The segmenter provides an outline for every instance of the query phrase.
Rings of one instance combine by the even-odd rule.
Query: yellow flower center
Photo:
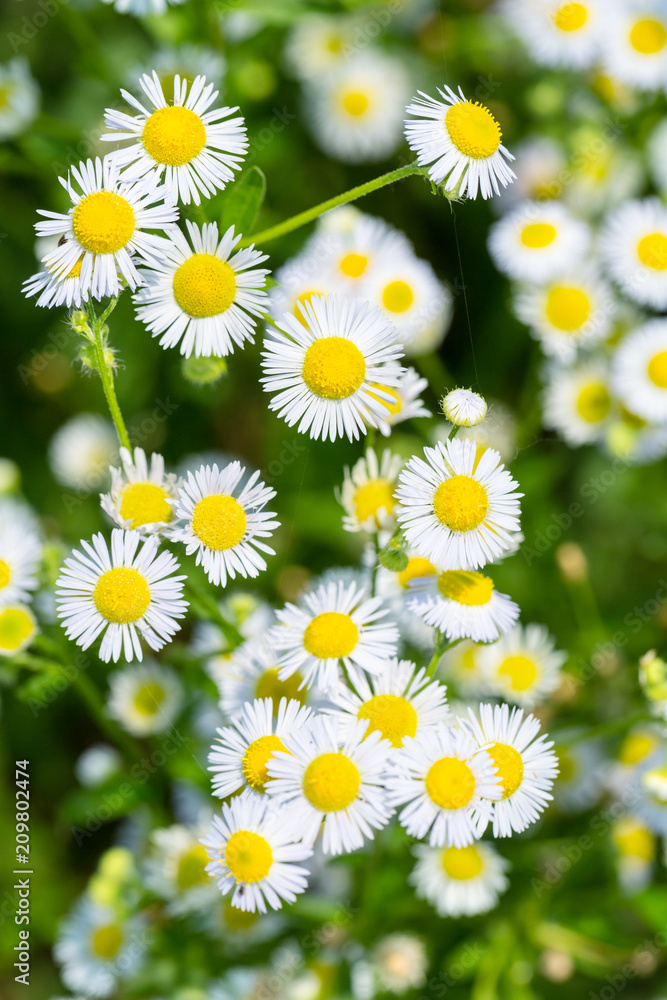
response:
[[[495,743],[488,751],[496,768],[500,783],[503,789],[503,799],[510,797],[519,787],[523,779],[524,770],[522,757],[512,746],[501,743]]]
[[[584,5],[579,3],[574,2],[572,3],[567,3],[558,9],[553,18],[555,26],[560,30],[566,32],[573,32],[581,29],[585,24],[588,18],[588,13]]]
[[[367,734],[373,731],[378,731],[395,746],[402,746],[405,736],[415,736],[418,720],[416,711],[407,699],[399,696],[391,695],[376,695],[364,703],[358,710],[358,719],[369,719]]]
[[[440,573],[438,581],[438,587],[443,596],[466,606],[479,606],[488,603],[491,599],[494,588],[492,580],[483,574],[475,571],[453,570]]]
[[[546,316],[551,324],[557,329],[564,332],[573,332],[579,330],[589,317],[591,310],[591,304],[589,298],[581,289],[570,287],[559,287],[552,288],[548,294],[545,309]]]
[[[654,750],[657,744],[657,737],[645,734],[630,734],[624,740],[619,751],[619,759],[623,764],[630,765],[636,764]]]
[[[466,806],[473,796],[475,791],[475,777],[466,763],[454,757],[446,757],[438,760],[431,766],[426,777],[426,792],[434,803],[442,808],[455,810]]]
[[[464,154],[476,159],[491,157],[498,149],[502,135],[500,126],[487,108],[475,102],[466,101],[451,105],[446,113],[445,124],[450,137],[455,146]]]
[[[357,797],[362,778],[357,767],[350,758],[341,753],[326,753],[317,757],[307,766],[303,780],[304,795],[315,808],[323,812],[333,812],[346,809]]]
[[[371,392],[370,395],[379,402],[388,410],[391,415],[396,415],[402,410],[402,400],[398,391],[395,387],[389,387],[380,383],[371,383],[371,388],[380,389],[392,397],[393,402],[381,397],[375,393]]]
[[[225,494],[206,496],[195,505],[192,520],[192,530],[205,546],[216,551],[227,550],[239,544],[245,535],[247,519],[243,506],[233,497]]]
[[[176,271],[173,278],[173,290],[175,299],[180,308],[191,317],[200,318],[217,315],[227,310],[234,300],[236,292],[236,282],[235,273],[228,263],[221,260],[214,254],[192,254]]]
[[[541,249],[549,245],[556,239],[557,231],[553,225],[546,223],[534,223],[525,226],[522,230],[520,238],[523,245],[529,248]]]
[[[436,575],[438,571],[429,560],[423,557],[414,557],[409,558],[407,566],[398,575],[398,581],[403,588],[408,588],[411,580],[429,576]]]
[[[265,838],[253,832],[245,830],[239,830],[232,834],[227,843],[225,851],[224,861],[237,882],[254,883],[259,881],[267,876],[273,863],[273,851]]]
[[[137,692],[134,699],[134,706],[137,712],[143,715],[152,716],[158,712],[165,697],[165,690],[158,682],[151,682],[143,685]]]
[[[361,523],[365,523],[368,518],[374,518],[375,524],[379,526],[379,514],[382,509],[390,515],[394,507],[393,486],[389,481],[381,478],[368,482],[357,488],[353,496],[353,503],[357,520]]]
[[[585,422],[596,423],[605,419],[610,411],[611,399],[606,386],[602,383],[593,383],[583,388],[578,395],[576,402],[576,408],[579,415]]]
[[[20,608],[7,608],[0,613],[0,650],[15,650],[24,643],[27,638],[35,631],[35,626],[30,616]]]
[[[475,657],[476,655],[476,648],[474,645],[465,649],[461,655],[460,660],[460,665],[463,670],[471,673],[477,669],[477,665]]]
[[[266,698],[272,698],[275,714],[278,708],[281,698],[285,697],[287,700],[294,699],[304,705],[306,696],[305,690],[299,690],[302,680],[300,673],[295,673],[285,680],[281,682],[277,668],[271,668],[262,673],[256,682],[255,693],[255,698],[261,699]]]
[[[209,877],[205,870],[209,859],[205,849],[202,845],[196,845],[179,857],[176,875],[176,883],[178,888],[183,891],[199,885],[208,883]]]
[[[354,117],[361,117],[368,111],[370,104],[368,96],[361,92],[348,92],[343,97],[343,107],[348,114]]]
[[[460,880],[467,880],[477,877],[482,870],[483,866],[481,855],[474,845],[461,848],[449,847],[444,849],[442,855],[442,866],[448,877]]]
[[[5,560],[0,559],[0,590],[4,588],[9,584],[11,577],[11,572],[10,568],[8,564]]]
[[[577,768],[573,758],[560,746],[553,750],[557,754],[559,761],[559,771],[557,779],[558,782],[567,782],[571,780],[576,776]]]
[[[303,326],[307,326],[307,321],[298,306],[298,304],[304,305],[314,296],[319,296],[323,294],[321,290],[307,290],[294,298],[293,315],[301,322]]]
[[[147,482],[127,483],[122,492],[119,510],[121,517],[130,522],[133,529],[149,523],[164,523],[172,520],[172,508],[167,499],[169,495],[162,487],[154,483]]]
[[[468,475],[454,475],[439,485],[436,490],[433,503],[434,511],[440,522],[452,531],[463,532],[475,529],[483,522],[489,507],[488,493],[484,485]]]
[[[324,612],[311,620],[304,633],[304,648],[312,655],[320,659],[328,659],[345,657],[354,649],[359,637],[358,628],[348,615],[337,612]]]
[[[367,256],[354,253],[349,253],[342,258],[339,266],[342,273],[346,276],[352,278],[359,278],[364,274],[369,262]]]
[[[81,255],[70,270],[65,277],[68,278],[75,278],[80,276],[82,267],[83,259],[83,255]]]
[[[646,267],[655,270],[662,271],[667,269],[667,237],[661,233],[652,233],[642,238],[639,242],[637,248],[637,253],[640,260]]]
[[[645,18],[635,22],[630,32],[629,40],[632,47],[641,54],[652,55],[661,51],[667,42],[667,30],[662,22],[651,18]]]
[[[340,399],[347,398],[359,389],[363,382],[366,374],[366,364],[363,354],[353,342],[345,338],[334,336],[319,339],[313,342],[306,352],[302,373],[305,383],[312,392],[326,399]]]
[[[92,598],[98,611],[108,621],[121,624],[135,622],[141,618],[150,604],[150,591],[146,580],[138,570],[125,567],[116,567],[102,574],[95,587]]]
[[[232,930],[244,930],[254,925],[259,918],[258,912],[246,911],[242,910],[235,906],[232,906],[230,899],[223,900],[223,920],[226,926]]]
[[[647,371],[649,379],[659,388],[667,388],[667,351],[663,351],[655,355],[649,362]]]
[[[191,110],[177,105],[157,109],[147,120],[143,130],[142,139],[145,149],[152,158],[158,162],[172,166],[181,166],[196,157],[206,144],[206,130],[201,118]]]
[[[332,35],[327,39],[326,44],[326,49],[333,54],[336,54],[342,51],[343,42],[341,37]]]
[[[513,690],[518,692],[525,691],[533,685],[538,675],[536,664],[532,659],[524,655],[513,655],[505,658],[502,662],[498,669],[498,676],[507,678]]]
[[[242,772],[246,781],[255,791],[264,792],[267,781],[271,779],[268,772],[267,764],[275,750],[287,750],[279,738],[271,734],[259,738],[250,744],[244,754],[242,762]]]
[[[636,857],[648,862],[654,859],[656,851],[656,838],[654,834],[631,818],[619,821],[613,832],[613,839],[619,851],[624,855]]]
[[[104,190],[86,195],[75,208],[72,217],[73,234],[83,248],[93,254],[112,254],[125,247],[135,232],[135,216],[133,208],[127,200],[119,195],[109,191]]]
[[[402,313],[408,310],[412,306],[414,299],[414,294],[412,288],[404,280],[394,280],[386,285],[382,294],[382,302],[385,309],[394,313]]]
[[[122,944],[122,934],[120,928],[114,924],[110,924],[96,929],[91,936],[90,941],[91,949],[96,956],[104,960],[108,961],[114,958],[118,952]]]

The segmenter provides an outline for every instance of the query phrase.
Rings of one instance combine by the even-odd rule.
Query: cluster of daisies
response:
[[[23,652],[37,637],[39,630],[32,604],[40,582],[39,576],[42,562],[43,542],[39,523],[33,511],[22,501],[13,498],[10,491],[0,497],[0,656],[13,657]]]

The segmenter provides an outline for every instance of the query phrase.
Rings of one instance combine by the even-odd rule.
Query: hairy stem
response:
[[[94,350],[96,366],[100,376],[109,411],[117,432],[119,440],[121,445],[131,451],[130,440],[115,392],[113,371],[113,367],[105,353],[107,345],[106,339],[107,335],[106,320],[117,304],[117,298],[113,298],[102,314],[98,317],[91,303],[88,309],[88,314],[91,333],[89,338]]]

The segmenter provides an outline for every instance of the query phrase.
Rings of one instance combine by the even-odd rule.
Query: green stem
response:
[[[315,220],[322,214],[339,206],[353,201],[383,187],[409,176],[427,174],[426,168],[418,166],[416,162],[389,172],[308,209],[278,224],[242,239],[239,246],[246,247],[252,244],[263,244],[293,231]]]
[[[92,336],[89,338],[94,349],[96,366],[100,376],[109,411],[115,426],[121,446],[131,451],[131,446],[129,437],[117,399],[114,384],[113,369],[105,356],[106,340],[106,320],[117,304],[117,298],[112,298],[106,310],[98,318],[92,305],[89,308],[88,313]]]
[[[373,533],[373,541],[375,556],[374,566],[373,567],[371,581],[371,597],[375,597],[376,595],[377,576],[380,565],[380,548],[378,531]]]

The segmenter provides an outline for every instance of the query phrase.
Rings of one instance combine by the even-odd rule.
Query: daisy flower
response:
[[[601,280],[593,268],[581,266],[575,271],[563,274],[543,285],[527,286],[519,290],[514,303],[515,312],[518,318],[530,328],[530,333],[540,342],[545,353],[563,362],[573,360],[578,348],[590,346],[607,338],[610,334],[617,307],[611,288]]]
[[[195,78],[188,92],[188,81],[175,75],[173,104],[167,104],[157,73],[153,70],[152,77],[145,75],[138,81],[147,99],[148,108],[125,90],[121,90],[122,97],[140,114],[134,116],[114,109],[106,109],[105,124],[113,131],[102,136],[105,141],[132,140],[132,144],[111,154],[115,164],[123,169],[123,179],[130,182],[151,173],[155,178],[164,175],[165,186],[173,202],[200,204],[201,195],[207,198],[224,188],[239,168],[248,146],[243,117],[229,118],[238,108],[225,107],[208,111],[218,96],[218,91],[200,75]]]
[[[40,101],[40,89],[30,73],[28,61],[24,58],[18,57],[5,64],[0,65],[0,92],[3,98],[0,110],[0,140],[5,141],[22,133],[31,123],[38,113]]]
[[[507,595],[497,592],[490,576],[475,571],[457,570],[447,570],[438,574],[412,580],[406,595],[406,605],[409,610],[423,619],[425,623],[441,632],[451,641],[463,638],[469,638],[476,642],[492,642],[514,625],[519,615],[519,607]]]
[[[480,653],[485,648],[484,644],[479,644],[469,640],[463,640],[450,649],[445,651],[441,659],[436,672],[453,685],[454,690],[462,697],[475,696],[484,692],[486,688],[486,679],[481,669],[480,660]]]
[[[307,887],[308,871],[295,863],[309,858],[312,854],[312,848],[293,837],[283,814],[263,798],[242,796],[222,805],[222,814],[214,817],[210,832],[202,841],[211,860],[207,866],[208,874],[215,878],[223,896],[233,891],[232,906],[244,911],[266,913],[268,905],[272,909],[282,909],[283,902],[292,903]]]
[[[29,600],[30,593],[38,587],[37,573],[42,555],[42,547],[32,513],[18,504],[0,506],[0,604],[11,602],[23,602]]]
[[[210,662],[207,669],[218,687],[220,695],[220,707],[227,717],[233,717],[241,711],[245,703],[257,699],[271,699],[273,706],[273,715],[277,713],[281,699],[294,700],[301,704],[306,703],[308,691],[301,687],[303,679],[298,671],[285,680],[280,680],[277,667],[277,658],[274,651],[263,638],[255,638],[247,641],[233,651],[227,661],[224,673],[217,671]]]
[[[109,678],[109,693],[106,707],[109,715],[118,721],[125,730],[135,736],[142,737],[163,732],[172,726],[183,704],[183,689],[177,675],[171,670],[155,662],[147,662],[139,667],[129,667],[112,673]]]
[[[145,231],[155,229],[165,230],[178,219],[178,210],[164,201],[168,191],[154,183],[125,184],[120,180],[117,166],[107,157],[103,161],[99,159],[82,162],[70,169],[74,180],[58,178],[72,200],[73,206],[66,214],[40,210],[47,220],[36,224],[36,232],[41,236],[56,235],[65,237],[64,242],[43,258],[46,268],[57,277],[65,278],[80,263],[80,283],[82,296],[89,295],[96,299],[118,295],[121,289],[121,278],[133,289],[143,282],[135,266],[137,254],[146,259],[162,253],[166,244],[164,238]]]
[[[174,526],[172,538],[185,544],[187,554],[197,553],[196,563],[203,566],[211,583],[225,587],[229,578],[234,579],[237,574],[245,578],[258,576],[267,566],[260,552],[273,555],[275,551],[259,539],[268,538],[280,523],[273,519],[275,513],[262,510],[276,495],[275,491],[259,480],[259,471],[254,472],[238,494],[234,495],[246,469],[236,460],[220,470],[217,465],[203,466],[195,473],[189,472],[187,480],[182,486],[174,506],[175,518],[185,520],[185,526]]]
[[[555,366],[548,370],[546,386],[543,393],[543,422],[545,427],[555,430],[572,448],[600,440],[609,426],[612,413],[609,366],[605,359],[599,357],[583,361],[570,367]]]
[[[506,0],[501,9],[506,21],[524,43],[532,58],[539,64],[544,66],[580,69],[590,67],[596,59],[606,21],[602,21],[603,12],[609,14],[598,0],[585,0],[581,3],[568,0]]]
[[[364,297],[382,313],[395,330],[397,339],[401,342],[408,353],[421,354],[436,349],[443,341],[451,320],[452,306],[451,293],[437,278],[430,264],[416,257],[410,248],[381,257],[364,286]]]
[[[658,842],[654,833],[635,817],[631,815],[620,816],[612,826],[611,836],[616,855],[615,860],[619,881],[625,892],[632,894],[639,892],[650,883],[656,858]]]
[[[114,426],[111,421],[97,414],[81,413],[64,423],[52,437],[48,447],[48,462],[55,479],[63,485],[84,492],[97,491],[108,478],[110,465],[118,461],[119,456],[118,441]]]
[[[141,272],[146,285],[134,297],[138,317],[155,337],[161,335],[160,344],[164,349],[180,345],[180,353],[186,357],[226,356],[234,352],[234,345],[242,347],[246,341],[253,343],[256,318],[264,313],[268,297],[264,289],[268,270],[255,266],[267,259],[267,255],[255,251],[254,246],[232,253],[242,236],[235,236],[233,226],[219,239],[216,223],[204,224],[200,230],[194,222],[186,221],[192,247],[176,226],[170,234],[170,243],[161,259],[149,263]]]
[[[499,184],[505,187],[516,177],[506,162],[515,159],[500,142],[502,133],[499,125],[489,110],[479,103],[467,100],[460,88],[458,96],[447,86],[444,91],[437,89],[442,100],[434,99],[421,92],[407,108],[407,112],[418,117],[406,121],[405,133],[411,149],[417,153],[417,162],[422,166],[429,165],[428,175],[432,181],[463,197],[476,198],[479,191],[485,199],[500,193]]]
[[[532,714],[524,718],[523,709],[510,708],[506,704],[493,706],[481,703],[478,717],[469,709],[469,719],[462,719],[461,723],[480,747],[485,747],[492,760],[499,778],[502,796],[493,806],[493,837],[506,837],[523,831],[536,820],[552,798],[551,790],[558,773],[558,760],[552,749],[554,743],[539,735],[540,723]]]
[[[591,240],[590,229],[586,223],[574,217],[562,203],[556,201],[544,202],[526,201],[491,227],[488,240],[488,249],[498,270],[515,280],[531,282],[542,282],[547,281],[582,260],[588,251]]]
[[[667,305],[667,208],[656,198],[629,201],[622,205],[608,219],[601,237],[601,250],[610,274],[628,296],[636,302],[663,311]]]
[[[146,923],[139,917],[121,919],[112,909],[98,904],[87,896],[83,896],[63,921],[59,928],[54,948],[55,959],[61,967],[60,977],[67,988],[93,998],[109,997],[116,992],[119,980],[127,979],[136,974],[143,963],[146,949]]]
[[[428,380],[419,376],[413,367],[408,367],[404,371],[398,384],[390,387],[382,384],[370,384],[371,393],[375,388],[382,390],[385,396],[391,397],[391,402],[383,397],[381,401],[388,411],[388,415],[383,419],[378,420],[377,426],[384,437],[390,436],[393,427],[409,419],[432,416],[431,412],[426,408],[420,395],[428,385]]]
[[[483,421],[487,412],[487,403],[482,396],[469,390],[458,388],[447,393],[441,404],[444,415],[451,424],[460,427],[474,427]]]
[[[493,207],[501,213],[516,207],[525,199],[533,199],[542,202],[560,197],[563,192],[563,171],[569,166],[562,143],[552,138],[542,135],[532,135],[520,141],[516,147],[516,181],[502,191],[500,197],[493,202]]]
[[[308,322],[301,309],[304,304],[315,297],[340,293],[342,287],[334,279],[331,266],[331,256],[339,242],[336,237],[316,238],[308,242],[300,254],[290,260],[274,273],[275,285],[269,289],[269,310],[272,321],[277,325],[283,320],[287,312],[305,327]]]
[[[410,82],[402,61],[371,49],[355,54],[340,63],[327,74],[319,73],[317,78],[310,81],[307,92],[307,110],[316,142],[325,153],[335,159],[350,163],[361,163],[386,159],[394,153],[401,144],[403,111],[410,92]]]
[[[368,720],[368,732],[378,732],[395,747],[401,747],[406,736],[414,736],[423,729],[445,721],[448,716],[447,698],[445,686],[427,676],[424,668],[418,670],[411,660],[388,660],[384,673],[370,679],[360,676],[356,681],[353,688],[342,687],[330,698],[335,708],[326,710],[337,717],[343,727],[354,725],[357,720]]]
[[[624,338],[614,355],[612,363],[612,384],[621,401],[631,412],[648,421],[663,422],[667,420],[667,320],[655,319],[638,328]]]
[[[81,278],[81,271],[83,260],[82,254],[68,273],[58,276],[47,268],[36,273],[24,282],[22,288],[23,294],[27,297],[39,295],[36,306],[51,308],[65,305],[69,308],[79,308],[83,302],[88,300],[90,289],[83,286]],[[66,241],[61,238],[60,245]]]
[[[615,413],[605,433],[604,442],[605,450],[614,457],[619,457],[629,464],[646,464],[655,462],[667,454],[667,424],[661,423],[655,424],[647,421],[622,404]]]
[[[128,662],[143,657],[139,636],[154,650],[160,650],[181,627],[176,620],[183,617],[188,606],[182,595],[184,576],[173,575],[179,568],[178,561],[168,552],[157,553],[158,543],[154,537],[147,539],[138,552],[140,538],[139,533],[113,529],[111,540],[111,554],[101,532],[94,536],[91,543],[82,540],[83,553],[77,550],[66,560],[60,576],[56,582],[58,613],[68,636],[85,650],[103,633],[99,656],[105,662],[118,661],[122,652]]]
[[[365,289],[377,266],[394,256],[414,256],[412,245],[403,233],[386,223],[383,219],[370,216],[354,209],[351,215],[339,208],[321,218],[317,234],[306,246],[304,252],[322,258],[322,265],[330,274],[330,281],[337,284],[347,293],[366,298]]]
[[[639,820],[651,831],[661,836],[667,835],[667,766],[665,758],[664,744],[660,744],[656,752],[643,762],[633,776],[631,790],[633,794],[633,810]]]
[[[461,847],[433,847],[417,843],[412,850],[418,861],[407,880],[415,886],[417,897],[424,899],[432,905],[440,917],[452,917],[471,916],[487,912],[497,905],[500,896],[510,886],[506,874],[510,864],[491,845],[481,841]]]
[[[151,848],[145,865],[145,881],[148,888],[160,898],[167,901],[166,912],[172,916],[180,916],[190,913],[196,913],[219,899],[215,885],[206,871],[209,858],[200,838],[208,831],[182,825],[174,825],[169,827],[155,830],[150,834]]]
[[[346,511],[342,524],[346,531],[355,532],[364,531],[372,535],[390,529],[394,524],[393,514],[395,505],[393,495],[398,474],[403,462],[400,456],[393,455],[389,449],[384,449],[380,461],[373,449],[368,449],[365,455],[358,460],[351,470],[346,466],[343,487],[336,497]]]
[[[314,843],[322,826],[322,846],[324,853],[334,855],[351,852],[363,846],[365,839],[373,839],[373,829],[382,829],[390,819],[391,811],[386,805],[383,787],[383,774],[390,745],[376,732],[367,733],[368,723],[364,720],[352,725],[344,735],[337,719],[318,717],[305,729],[288,735],[285,740],[287,752],[277,751],[267,765],[271,779],[267,786],[267,792],[283,810],[282,817],[286,829],[310,844]]]
[[[511,543],[511,532],[519,530],[520,498],[523,494],[513,491],[518,484],[500,462],[500,455],[489,447],[479,456],[477,442],[454,439],[446,444],[438,443],[435,448],[424,448],[425,461],[416,456],[410,459],[401,474],[395,495],[399,502],[397,517],[409,545],[443,569],[475,569],[498,557]]]
[[[601,37],[603,62],[611,76],[619,81],[641,90],[653,91],[667,87],[667,11],[662,0],[642,0],[642,3],[620,3],[610,4],[605,21],[605,30]]]
[[[354,18],[311,13],[307,13],[294,22],[285,41],[284,58],[291,75],[301,80],[310,81],[330,72],[344,61],[347,53],[354,47],[354,29],[359,22]]]
[[[311,432],[309,437],[334,440],[345,435],[352,441],[387,416],[388,409],[384,402],[392,403],[387,393],[377,388],[377,384],[392,386],[399,385],[402,369],[395,363],[402,355],[402,349],[395,341],[395,331],[379,312],[366,304],[335,295],[327,297],[312,296],[301,308],[302,322],[287,314],[277,326],[280,331],[266,338],[262,366],[265,374],[261,381],[266,392],[278,391],[269,404],[291,426],[298,424],[299,433]]]
[[[18,654],[28,648],[39,631],[36,620],[30,608],[21,604],[11,602],[0,607],[0,656],[10,657]]]
[[[136,447],[133,453],[121,446],[120,453],[122,468],[111,468],[112,481],[110,492],[101,496],[101,507],[117,525],[126,529],[136,530],[143,534],[163,533],[172,519],[173,509],[170,500],[175,499],[177,492],[177,475],[165,473],[163,456],[154,452],[150,457],[150,467],[143,449]]]
[[[526,626],[517,625],[493,644],[483,647],[479,652],[480,669],[486,680],[490,693],[526,708],[530,708],[546,699],[560,685],[562,678],[561,668],[567,659],[567,654],[554,648],[554,641],[545,626],[530,624]]]
[[[431,847],[455,846],[464,847],[481,837],[492,815],[493,803],[502,793],[490,756],[465,732],[442,724],[424,730],[413,738],[406,737],[403,746],[393,755],[386,779],[388,801],[394,806],[405,805],[398,818],[409,835],[422,839],[428,835]]]
[[[249,795],[260,795],[265,792],[269,776],[267,766],[277,750],[285,751],[284,740],[285,736],[304,727],[311,716],[311,710],[302,706],[298,700],[281,699],[275,718],[273,700],[269,697],[246,703],[239,716],[232,721],[232,725],[223,729],[217,728],[218,738],[208,756],[209,765],[208,769],[212,774],[213,794],[223,799],[241,789],[248,789]]]
[[[399,995],[424,987],[427,981],[429,962],[424,943],[418,935],[402,933],[393,933],[379,939],[368,956],[352,966],[350,972],[351,977],[352,993],[359,1000],[371,1000],[379,994],[388,992]]]
[[[387,659],[396,655],[399,635],[395,625],[378,621],[388,614],[378,597],[367,598],[365,589],[353,581],[347,585],[344,580],[334,580],[320,585],[304,597],[300,607],[288,603],[283,610],[275,612],[280,624],[269,632],[268,641],[278,653],[277,664],[279,678],[284,681],[298,671],[303,677],[302,684],[309,687],[316,684],[326,691],[335,691],[339,683],[341,662],[349,676],[357,677],[360,670],[379,675],[384,671]]]

